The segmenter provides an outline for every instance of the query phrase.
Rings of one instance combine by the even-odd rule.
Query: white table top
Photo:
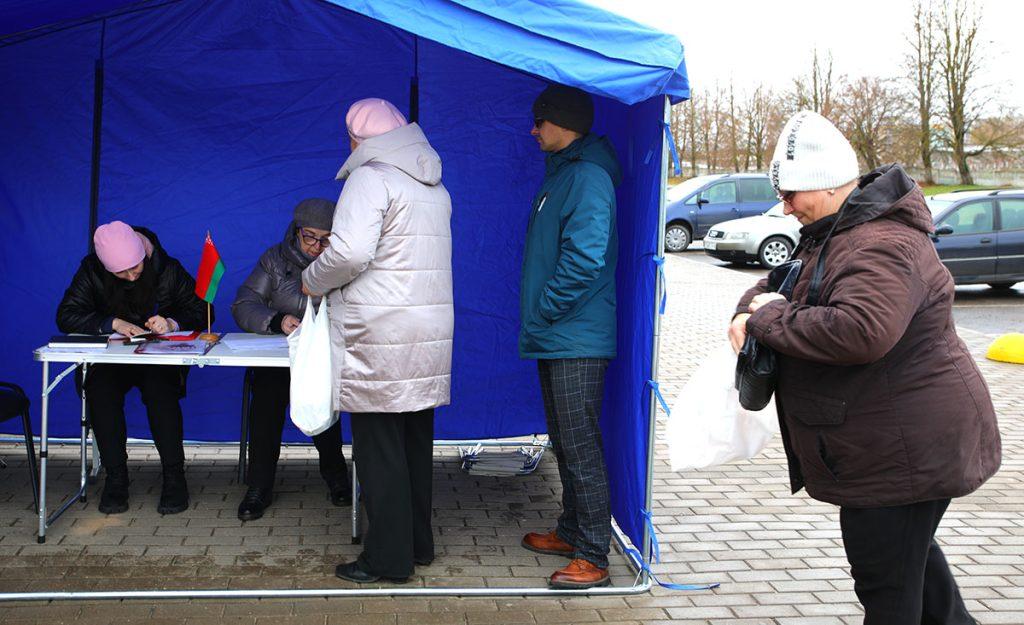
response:
[[[81,349],[40,347],[33,352],[34,360],[42,362],[78,363],[139,364],[215,366],[264,367],[289,367],[288,349],[277,347],[264,350],[248,350],[233,351],[223,340],[204,355],[142,354],[133,353],[137,345],[108,345],[106,349],[85,350]],[[259,335],[239,333],[227,334],[225,338],[235,337],[253,339]],[[267,336],[269,342],[280,343],[280,336]]]

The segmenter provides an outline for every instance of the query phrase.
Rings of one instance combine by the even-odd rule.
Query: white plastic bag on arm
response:
[[[749,411],[740,406],[735,383],[736,356],[729,344],[725,344],[711,353],[710,357],[690,377],[673,404],[669,418],[666,433],[672,471],[702,469],[739,460],[749,459],[759,454],[779,430],[774,398],[763,410],[756,412]]]
[[[288,336],[290,363],[290,414],[292,422],[306,435],[313,436],[326,430],[336,422],[338,416],[332,409],[332,380],[331,349],[326,297],[322,298],[318,312],[314,315],[311,299],[307,297],[306,310],[300,327]]]

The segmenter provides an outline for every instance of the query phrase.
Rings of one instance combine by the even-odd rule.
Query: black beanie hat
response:
[[[330,232],[332,228],[335,203],[329,200],[319,198],[303,199],[294,209],[293,220],[296,226],[313,228]]]
[[[590,132],[594,115],[592,98],[589,94],[579,89],[559,84],[551,84],[538,96],[533,105],[533,117],[548,121],[558,126],[583,134]]]

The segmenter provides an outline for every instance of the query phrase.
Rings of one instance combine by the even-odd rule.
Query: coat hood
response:
[[[421,183],[435,187],[441,181],[442,169],[440,157],[431,146],[418,124],[412,123],[386,133],[364,140],[345,162],[335,178],[343,181],[357,168],[365,164],[373,162],[388,164],[397,168]]]
[[[315,259],[306,255],[301,249],[298,244],[296,235],[298,227],[293,219],[288,225],[284,233],[282,240],[278,245],[281,256],[289,262],[295,265],[301,270],[306,268]]]
[[[857,187],[847,199],[842,218],[836,230],[843,230],[868,221],[881,218],[890,218],[927,233],[931,233],[934,229],[932,216],[925,202],[924,195],[914,180],[908,176],[899,164],[889,164],[873,170],[860,179]]]
[[[606,171],[611,179],[614,186],[618,186],[622,180],[622,175],[613,144],[605,137],[588,133],[575,141],[565,148],[548,156],[546,160],[546,168],[549,175],[566,164],[573,161],[586,161],[596,164]]]

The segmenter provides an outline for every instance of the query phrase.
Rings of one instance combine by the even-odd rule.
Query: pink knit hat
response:
[[[358,142],[386,133],[408,124],[408,122],[404,116],[394,105],[387,101],[379,98],[367,98],[356,102],[351,105],[346,115],[346,126],[351,137]]]
[[[141,238],[130,226],[119,220],[97,227],[93,239],[96,253],[101,262],[109,272],[115,273],[129,269],[135,266],[143,260],[146,254],[145,248]]]

